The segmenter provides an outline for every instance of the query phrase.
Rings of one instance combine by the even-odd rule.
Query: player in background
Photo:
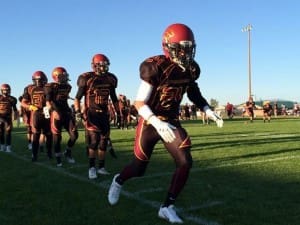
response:
[[[253,122],[254,118],[254,110],[256,106],[255,107],[255,102],[254,102],[252,97],[249,97],[249,98],[245,105],[245,109],[247,114],[249,118],[251,123]]]
[[[9,84],[2,84],[0,87],[1,91],[0,100],[0,142],[1,146],[0,147],[0,151],[11,152],[11,145],[12,137],[11,133],[13,128],[13,119],[17,120],[18,116],[17,103],[17,99],[13,96],[11,96],[11,88]]]
[[[48,80],[46,74],[42,71],[37,71],[33,73],[32,78],[33,84],[30,84],[24,88],[24,92],[22,98],[21,106],[25,108],[30,111],[31,111],[30,116],[30,124],[32,131],[32,160],[33,162],[37,161],[40,144],[40,138],[41,134],[44,134],[46,138],[46,144],[47,154],[50,160],[52,157],[52,136],[50,128],[50,119],[44,111],[44,107],[46,106],[46,99],[44,87]]]
[[[91,64],[92,68],[92,71],[81,74],[78,78],[77,82],[78,90],[75,99],[74,104],[77,120],[81,120],[84,115],[86,134],[86,139],[88,147],[89,166],[88,175],[89,179],[96,179],[98,174],[106,175],[110,173],[105,168],[105,155],[106,153],[110,129],[110,122],[108,109],[109,99],[110,98],[118,115],[119,113],[118,99],[116,93],[118,79],[115,75],[109,72],[109,67],[110,63],[108,58],[103,54],[97,54],[93,56]],[[80,101],[84,95],[84,104],[85,109],[83,115],[80,102]],[[96,170],[96,159],[98,155],[98,170]]]
[[[234,114],[234,107],[232,103],[227,102],[226,107],[225,105],[225,110],[228,118],[231,119],[233,118]]]
[[[271,121],[271,117],[273,110],[273,108],[271,104],[270,105],[270,101],[265,101],[263,104],[263,118],[264,124],[267,120],[269,122]]]
[[[68,163],[75,164],[75,160],[72,156],[72,149],[78,137],[78,133],[75,121],[74,115],[71,108],[68,103],[69,95],[71,91],[72,87],[69,83],[69,75],[64,67],[55,67],[52,72],[52,76],[53,82],[49,83],[45,85],[46,104],[46,108],[50,113],[51,129],[53,140],[55,156],[57,161],[57,166],[60,167],[62,166],[62,162],[61,158],[62,154],[61,148],[62,136],[62,129],[64,128],[68,133],[69,137],[66,148],[64,152],[64,155]]]

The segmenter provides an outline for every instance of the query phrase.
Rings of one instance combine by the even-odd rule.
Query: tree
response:
[[[217,100],[215,99],[210,99],[210,106],[214,108],[218,107],[219,104]]]

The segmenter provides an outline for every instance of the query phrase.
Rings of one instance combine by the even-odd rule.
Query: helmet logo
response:
[[[53,74],[54,76],[58,76],[59,75],[58,71],[54,71]]]
[[[175,36],[174,32],[172,31],[167,31],[164,36],[164,39],[165,43],[169,43],[169,39],[170,39]]]

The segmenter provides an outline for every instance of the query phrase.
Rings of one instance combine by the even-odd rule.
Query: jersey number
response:
[[[160,98],[161,106],[162,107],[166,109],[170,108],[176,101],[176,103],[180,101],[181,101],[182,97],[182,90],[181,86],[180,88],[169,87],[165,87],[162,89],[162,93]]]

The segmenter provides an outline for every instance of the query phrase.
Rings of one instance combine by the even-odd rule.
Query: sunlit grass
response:
[[[239,118],[231,121],[226,120],[222,129],[216,127],[215,124],[203,125],[201,121],[183,121],[183,125],[190,135],[193,144],[192,153],[194,161],[190,176],[185,188],[177,200],[176,205],[186,224],[261,225],[295,225],[300,223],[300,131],[300,119],[296,118],[288,119],[282,118],[273,120],[269,123],[263,123],[261,119],[251,123],[244,123],[248,120]],[[161,143],[157,145],[147,171],[145,177],[128,181],[124,186],[124,193],[121,197],[118,205],[111,207],[107,201],[107,193],[108,187],[114,174],[119,172],[132,158],[132,151],[135,131],[112,129],[111,136],[119,159],[114,159],[107,153],[106,167],[112,175],[99,177],[95,182],[87,179],[88,163],[85,150],[84,133],[80,128],[80,136],[73,151],[76,164],[72,166],[63,160],[63,168],[56,168],[55,160],[49,161],[44,153],[39,153],[38,163],[31,163],[31,154],[27,149],[24,127],[14,128],[12,154],[0,152],[0,224],[11,225],[98,225],[114,224],[119,225],[127,224],[138,225],[169,224],[157,217],[158,206],[164,199],[174,167],[174,163]],[[68,138],[64,132],[63,146]]]

